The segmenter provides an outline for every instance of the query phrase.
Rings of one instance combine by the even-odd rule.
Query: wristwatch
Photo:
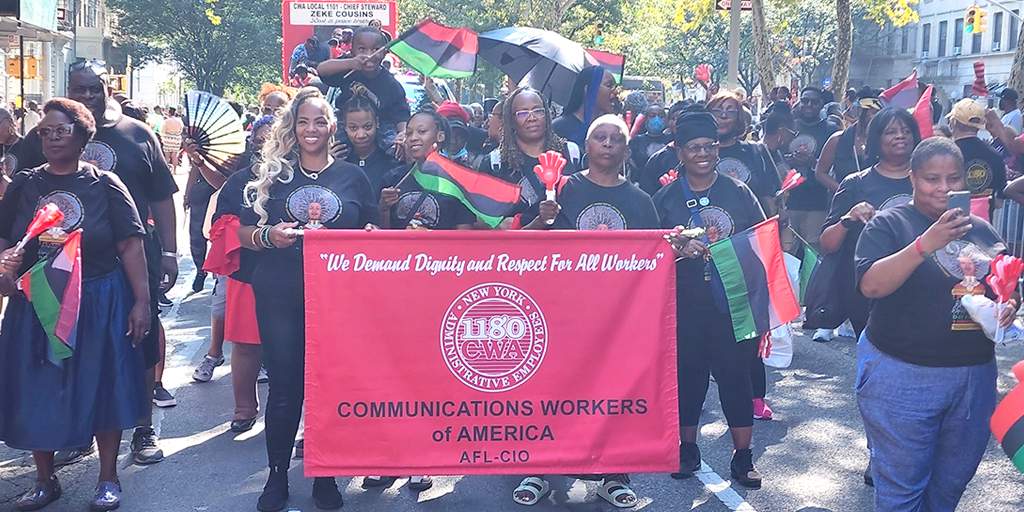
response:
[[[844,217],[840,219],[840,223],[843,227],[847,229],[851,229],[858,226],[861,223],[851,217]]]

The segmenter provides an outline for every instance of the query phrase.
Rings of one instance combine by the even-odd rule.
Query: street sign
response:
[[[717,0],[716,5],[716,10],[723,10],[727,11],[731,9],[731,0]],[[752,11],[752,0],[742,0],[740,6],[741,11]]]

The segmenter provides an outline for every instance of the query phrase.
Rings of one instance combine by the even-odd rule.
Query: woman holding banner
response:
[[[680,472],[671,474],[674,479],[690,478],[701,467],[701,455],[696,440],[701,412],[709,383],[709,375],[714,375],[735,449],[731,464],[731,478],[745,487],[760,488],[761,476],[753,467],[751,450],[753,411],[750,362],[757,354],[756,340],[736,340],[723,286],[714,265],[709,260],[707,245],[751,227],[765,219],[757,199],[748,187],[740,181],[718,173],[718,128],[715,118],[707,112],[694,111],[683,114],[677,123],[674,144],[680,164],[679,178],[659,191],[653,199],[664,228],[703,228],[705,234],[702,239],[687,239],[674,235],[671,240],[680,258],[677,266],[678,372],[679,408],[682,443],[680,449]]]
[[[305,332],[303,272],[300,233],[297,229],[355,229],[376,222],[377,211],[370,186],[365,174],[349,163],[333,159],[328,150],[337,128],[333,109],[316,88],[305,88],[283,109],[263,147],[261,160],[253,169],[256,178],[246,185],[239,238],[243,246],[257,252],[252,280],[260,339],[269,379],[269,391],[266,408],[266,436],[270,473],[257,507],[261,511],[279,511],[288,504],[288,468],[302,410]],[[319,509],[341,509],[343,499],[333,478],[316,478],[313,487],[314,502]]]
[[[406,127],[405,138],[405,153],[412,163],[393,168],[384,178],[385,188],[381,191],[379,205],[382,228],[393,229],[472,229],[477,217],[458,200],[448,195],[424,191],[412,174],[433,151],[444,149],[450,137],[450,129],[446,119],[433,110],[421,110],[411,117]]]
[[[963,156],[954,141],[934,136],[921,142],[911,155],[909,178],[913,189],[912,202],[877,213],[866,225],[856,247],[855,262],[860,292],[872,301],[867,326],[858,343],[856,396],[870,446],[876,510],[955,510],[987,447],[990,435],[989,420],[995,407],[997,370],[993,343],[965,311],[959,298],[967,294],[992,294],[984,283],[994,257],[1005,251],[1005,245],[989,222],[958,208],[950,208],[949,191],[967,190]],[[999,310],[998,323],[1005,327],[1013,321],[1017,307],[1013,298]]]
[[[614,115],[605,115],[596,119],[589,128],[586,139],[590,168],[571,176],[558,194],[557,201],[541,201],[535,229],[545,229],[550,226],[556,229],[586,230],[633,229],[657,229],[659,224],[657,214],[649,196],[624,177],[624,166],[629,154],[628,145],[628,129],[622,119]],[[582,479],[603,481],[597,494],[616,507],[630,508],[636,505],[638,500],[626,474],[583,475]],[[535,475],[524,479],[513,492],[513,500],[520,505],[535,505],[550,492],[550,485],[543,476]]]
[[[17,173],[0,204],[0,247],[11,247],[25,234],[37,209],[48,203],[59,204],[64,219],[25,246],[5,250],[0,257],[0,293],[12,298],[4,314],[0,347],[0,439],[12,449],[31,450],[36,468],[36,483],[13,504],[16,510],[38,510],[61,498],[62,490],[54,471],[54,451],[90,445],[95,436],[100,460],[99,480],[90,510],[114,510],[120,505],[122,491],[117,472],[117,456],[123,430],[136,426],[152,396],[146,389],[142,349],[137,346],[151,328],[149,287],[142,238],[146,234],[132,198],[118,176],[80,161],[85,147],[97,130],[93,115],[81,103],[59,97],[44,105],[45,115],[37,127],[46,164]],[[38,319],[44,303],[34,304],[27,297],[63,297],[72,284],[71,270],[59,263],[75,256],[71,247],[80,247],[80,301],[55,301],[62,317],[77,319],[66,333],[58,322],[45,330]],[[45,277],[33,271],[29,286],[16,287],[17,278],[46,257],[54,264],[43,267]]]
[[[480,171],[494,175],[512,183],[517,183],[522,187],[521,197],[523,210],[518,216],[518,225],[527,226],[537,218],[540,200],[545,197],[545,187],[534,171],[534,167],[539,164],[538,156],[547,151],[558,151],[567,162],[562,171],[562,175],[571,175],[578,170],[581,152],[577,144],[563,140],[552,131],[548,106],[540,92],[528,87],[521,87],[512,92],[504,103],[504,111],[500,117],[503,126],[501,131],[502,135],[499,147],[482,160]]]

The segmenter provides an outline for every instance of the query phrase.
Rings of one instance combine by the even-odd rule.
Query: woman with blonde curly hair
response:
[[[288,496],[287,472],[300,419],[303,399],[304,337],[304,297],[301,244],[296,229],[354,229],[376,222],[376,205],[370,185],[364,173],[352,164],[333,158],[329,152],[330,141],[338,128],[332,108],[316,88],[304,88],[281,111],[264,146],[260,159],[253,168],[256,178],[246,185],[239,237],[244,247],[255,251],[257,260],[252,278],[260,334],[269,382],[269,393],[266,406],[266,435],[270,475],[258,503],[259,511],[277,511],[286,508]],[[313,496],[316,507],[328,510],[342,508],[342,497],[333,478],[315,478]]]

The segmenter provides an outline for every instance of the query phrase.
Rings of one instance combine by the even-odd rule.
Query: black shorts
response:
[[[146,258],[149,283],[151,319],[151,327],[148,335],[142,340],[141,345],[143,351],[145,364],[147,369],[155,367],[160,361],[159,332],[160,326],[159,312],[160,282],[162,275],[161,267],[162,249],[159,238],[152,227],[147,226],[147,235],[144,239],[144,250]]]

